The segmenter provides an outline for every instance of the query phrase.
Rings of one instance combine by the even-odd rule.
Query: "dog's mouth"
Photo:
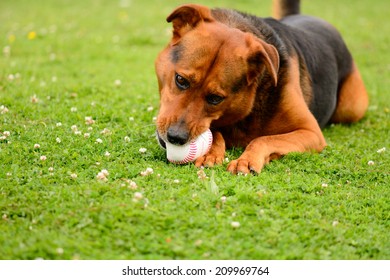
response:
[[[166,143],[161,137],[157,130],[156,131],[156,138],[160,146],[164,149],[166,149]]]
[[[162,148],[166,149],[167,145],[183,146],[188,144],[199,136],[204,132],[210,128],[205,126],[201,126],[193,127],[189,129],[183,121],[175,123],[171,124],[166,130],[162,130],[156,127],[156,138],[159,144]]]

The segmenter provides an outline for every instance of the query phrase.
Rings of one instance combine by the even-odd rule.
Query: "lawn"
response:
[[[0,259],[306,259],[390,259],[390,253],[390,120],[389,92],[390,88],[390,23],[388,16],[389,0],[303,1],[303,12],[323,18],[331,22],[341,31],[359,66],[370,95],[370,106],[365,119],[354,125],[332,125],[323,130],[329,147],[319,154],[292,154],[270,164],[257,176],[232,176],[225,171],[226,165],[204,170],[202,175],[192,164],[177,166],[166,162],[164,151],[156,143],[154,121],[158,111],[158,92],[153,60],[169,40],[171,27],[164,19],[181,1],[95,0],[76,1],[68,0],[1,0],[0,6]],[[270,15],[271,0],[261,1],[208,0],[199,2],[214,7],[219,6],[238,9],[262,16]],[[242,150],[228,150],[227,159],[239,157]]]

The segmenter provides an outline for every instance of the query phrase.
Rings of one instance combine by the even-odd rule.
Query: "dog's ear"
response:
[[[207,7],[199,5],[190,4],[188,5],[184,5],[177,8],[167,17],[167,22],[172,22],[173,26],[173,42],[176,42],[186,33],[197,26],[201,21],[210,22],[214,21],[211,14],[211,10]]]
[[[247,40],[247,44],[249,48],[249,52],[247,60],[248,64],[248,72],[247,79],[249,84],[253,83],[258,76],[260,75],[263,68],[261,67],[262,63],[265,65],[267,71],[271,76],[275,87],[278,81],[279,61],[280,63],[279,55],[277,50],[274,46],[267,43],[262,40],[255,37],[251,34],[248,34]]]

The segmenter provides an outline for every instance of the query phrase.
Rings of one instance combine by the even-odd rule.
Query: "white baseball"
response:
[[[195,139],[187,144],[180,146],[169,143],[165,143],[166,145],[167,158],[170,162],[178,164],[183,164],[194,161],[201,156],[205,155],[210,149],[212,144],[213,138],[212,133],[209,129]]]

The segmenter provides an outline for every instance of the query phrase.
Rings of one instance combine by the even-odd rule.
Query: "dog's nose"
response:
[[[170,127],[167,132],[167,139],[171,144],[178,145],[183,145],[187,143],[189,139],[189,134],[186,130],[180,129],[175,128],[177,127]]]

